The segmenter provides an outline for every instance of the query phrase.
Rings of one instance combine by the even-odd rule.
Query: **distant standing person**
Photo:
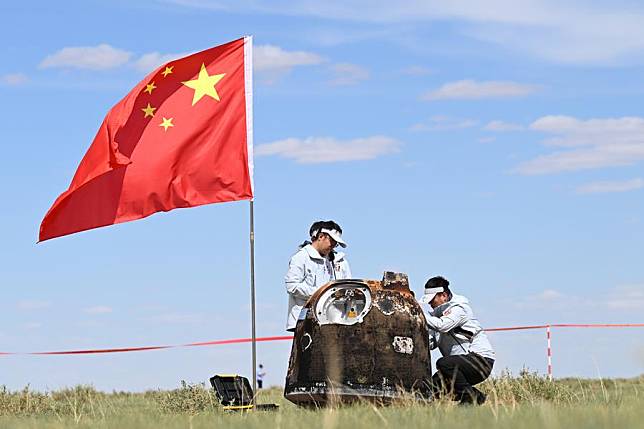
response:
[[[439,348],[442,356],[436,363],[437,371],[432,378],[432,382],[436,398],[445,392],[454,394],[456,400],[464,404],[471,403],[481,404],[485,402],[486,395],[473,386],[489,378],[495,359],[495,353],[487,336],[475,316],[467,298],[463,296],[452,294],[449,288],[449,281],[442,277],[433,277],[426,282],[424,295],[419,301],[428,304],[432,307],[431,315],[426,319],[431,333],[430,342],[430,348]]]
[[[257,386],[259,390],[263,388],[263,382],[264,378],[266,375],[266,373],[262,364],[259,364],[258,367],[256,375]]]
[[[294,331],[303,306],[318,288],[333,280],[351,278],[351,273],[349,265],[344,253],[333,251],[337,246],[346,247],[346,243],[342,238],[342,229],[335,221],[316,221],[309,230],[310,241],[305,241],[291,258],[285,280],[286,289],[288,294],[288,302],[287,331]]]

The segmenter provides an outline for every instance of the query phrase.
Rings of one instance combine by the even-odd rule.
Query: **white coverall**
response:
[[[351,273],[349,265],[344,253],[336,253],[333,262],[327,257],[323,257],[311,244],[307,244],[290,258],[288,271],[285,277],[285,284],[288,295],[288,312],[286,329],[290,331],[294,330],[302,308],[318,288],[333,280],[351,278]]]
[[[443,356],[462,355],[472,352],[486,358],[495,359],[495,353],[489,340],[475,316],[467,298],[460,295],[453,295],[451,300],[430,311],[430,316],[426,318],[428,326],[431,330],[430,344],[431,348],[438,346]]]

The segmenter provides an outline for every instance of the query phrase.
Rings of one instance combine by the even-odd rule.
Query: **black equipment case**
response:
[[[253,409],[262,410],[270,410],[279,408],[279,404],[257,404],[253,405],[253,391],[248,379],[239,375],[215,375],[210,378],[210,382],[224,410],[232,411],[239,410],[249,410]]]

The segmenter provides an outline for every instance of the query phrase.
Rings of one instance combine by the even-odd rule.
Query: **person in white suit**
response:
[[[335,221],[318,221],[313,224],[309,231],[310,241],[305,241],[291,258],[289,262],[289,266],[285,279],[285,283],[288,299],[287,331],[294,331],[302,308],[318,288],[331,281],[335,280],[351,278],[351,273],[349,264],[344,253],[340,252],[336,253],[334,249],[338,246],[345,248],[348,244],[343,240],[341,227]]]
[[[476,317],[469,301],[466,297],[452,293],[449,287],[449,281],[440,276],[429,279],[426,284],[424,294],[419,301],[424,304],[429,304],[432,309],[426,319],[430,332],[430,348],[438,348],[443,356],[436,363],[437,370],[432,379],[436,398],[445,392],[451,392],[462,404],[485,403],[486,395],[473,386],[489,378],[496,358],[495,352],[479,321]]]

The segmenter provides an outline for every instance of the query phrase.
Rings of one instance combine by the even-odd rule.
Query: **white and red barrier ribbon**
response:
[[[77,350],[55,351],[27,352],[0,352],[0,356],[21,355],[73,355],[92,354],[115,353],[145,351],[159,350],[175,348],[207,346],[247,343],[253,342],[251,338],[239,338],[237,339],[232,339],[198,342],[176,345],[164,345],[121,348],[93,349]],[[552,358],[551,335],[551,328],[623,328],[644,327],[644,323],[629,323],[627,324],[555,324],[533,325],[491,328],[485,329],[486,332],[512,331],[523,330],[546,329],[547,341],[547,366],[548,376],[552,381]],[[260,337],[256,338],[256,342],[264,342],[292,340],[294,336],[289,335],[285,336],[278,336]]]
[[[146,351],[187,347],[210,346],[243,343],[248,343],[252,342],[252,338],[240,338],[238,339],[232,339],[190,343],[177,345],[171,345],[149,346],[121,348],[95,349],[76,350],[56,351],[26,352],[0,352],[0,355],[70,355],[91,354],[114,353]],[[260,337],[256,338],[256,342],[261,342],[285,340],[292,340],[294,336],[272,336],[268,337]]]
[[[547,348],[546,346],[547,364],[547,375],[549,380],[553,380],[552,350],[551,337],[551,329],[554,328],[621,328],[644,327],[644,323],[633,323],[631,324],[558,324],[536,325],[509,327],[484,329],[488,332],[505,331],[525,330],[542,329],[546,329]]]

